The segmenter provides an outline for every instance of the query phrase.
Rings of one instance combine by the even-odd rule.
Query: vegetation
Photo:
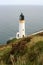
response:
[[[40,35],[36,35],[27,37],[20,39],[17,40],[17,39],[8,40],[6,44],[7,45],[1,46],[0,47],[0,65],[43,65],[43,37],[40,33]]]
[[[15,42],[17,39],[15,38],[12,39],[7,41],[7,44]]]

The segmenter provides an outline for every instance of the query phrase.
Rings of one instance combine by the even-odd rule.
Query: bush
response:
[[[15,38],[11,39],[13,40],[9,40],[8,39],[7,44],[15,42],[17,39]]]

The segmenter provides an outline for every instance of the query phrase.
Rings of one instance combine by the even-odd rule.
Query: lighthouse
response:
[[[25,37],[25,22],[23,13],[22,12],[19,18],[19,32],[17,32],[16,37],[17,39]]]

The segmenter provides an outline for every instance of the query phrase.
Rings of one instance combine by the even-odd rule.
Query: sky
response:
[[[43,0],[0,0],[0,5],[43,5]]]

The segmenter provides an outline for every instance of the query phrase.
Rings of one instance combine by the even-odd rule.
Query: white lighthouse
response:
[[[25,22],[23,13],[21,13],[19,20],[19,32],[17,32],[16,37],[17,39],[25,37]]]

